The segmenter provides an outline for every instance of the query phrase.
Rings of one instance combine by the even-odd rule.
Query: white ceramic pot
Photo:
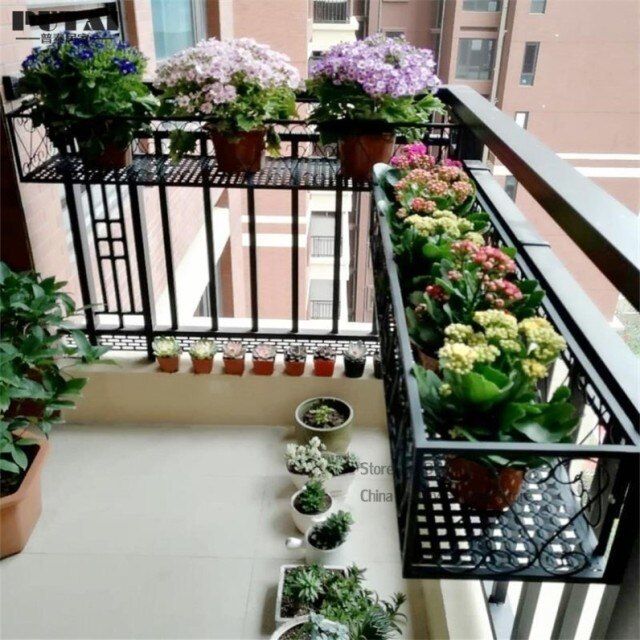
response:
[[[298,626],[303,624],[308,621],[309,617],[305,616],[303,617],[297,618],[288,623],[281,626],[271,635],[270,640],[280,640],[284,634],[291,629]]]
[[[286,547],[291,550],[304,549],[306,564],[317,564],[326,567],[337,565],[344,565],[349,564],[346,552],[347,539],[339,547],[329,550],[319,549],[310,544],[309,537],[314,527],[310,527],[303,538],[289,537],[286,541]]]
[[[296,499],[302,491],[301,489],[295,493],[294,493],[290,501],[290,508],[294,524],[301,533],[305,533],[312,526],[317,523],[320,523],[327,519],[333,508],[333,500],[329,494],[329,507],[323,512],[312,515],[305,514],[301,512],[296,508],[295,503]]]
[[[336,476],[332,476],[324,481],[325,490],[334,498],[340,500],[344,500],[347,496],[352,483],[356,476],[356,471],[354,471]],[[309,480],[311,476],[304,474],[297,474],[287,470],[289,477],[297,489],[301,489]]]

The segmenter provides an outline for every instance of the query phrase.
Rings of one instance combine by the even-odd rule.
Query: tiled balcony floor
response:
[[[300,559],[300,554],[284,548],[284,539],[295,532],[287,506],[294,488],[286,477],[282,460],[288,429],[273,427],[92,427],[65,425],[57,429],[43,476],[43,514],[24,553],[5,560],[0,564],[2,601],[0,637],[5,638],[265,638],[273,632],[275,597],[279,565]],[[402,581],[393,503],[363,501],[361,491],[393,492],[390,475],[358,476],[348,501],[356,521],[350,540],[351,558],[368,569],[369,584],[385,597],[400,589],[408,593],[406,638],[424,638],[424,615],[420,585]],[[389,465],[388,443],[384,431],[362,428],[356,431],[352,448],[365,462]]]

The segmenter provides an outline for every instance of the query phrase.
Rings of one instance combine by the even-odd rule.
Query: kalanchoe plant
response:
[[[308,89],[318,99],[318,105],[312,110],[311,118],[320,123],[324,141],[332,141],[337,133],[346,131],[353,132],[355,126],[363,132],[394,129],[394,123],[407,122],[423,123],[428,121],[433,112],[441,110],[441,102],[430,93],[440,83],[434,73],[435,61],[431,51],[414,47],[402,39],[385,37],[380,33],[361,40],[334,45],[319,59],[312,63]],[[418,133],[409,131],[410,136]]]
[[[184,116],[192,115],[206,118],[213,129],[229,137],[240,132],[268,129],[268,142],[274,152],[278,149],[278,139],[272,127],[267,124],[268,119],[285,119],[295,114],[295,91],[301,79],[287,56],[249,38],[222,41],[212,38],[192,47],[180,51],[159,66],[155,85],[162,93],[163,111],[168,114]],[[180,155],[194,149],[197,139],[193,132],[178,130],[172,133],[171,148],[173,155]]]
[[[122,150],[130,144],[136,131],[141,128],[140,118],[152,115],[159,104],[142,80],[146,64],[144,56],[135,48],[119,40],[110,32],[96,32],[89,35],[66,33],[56,35],[51,45],[45,48],[36,48],[22,63],[23,76],[20,83],[23,91],[33,94],[36,101],[32,113],[35,125],[44,125],[50,138],[58,147],[64,147],[75,136],[81,154],[88,158],[93,158],[104,152],[110,144]]]
[[[189,351],[191,357],[196,360],[207,360],[213,358],[217,351],[217,345],[215,341],[207,339],[200,339],[191,344]]]
[[[254,347],[252,354],[254,360],[260,360],[271,361],[275,359],[276,353],[276,348],[274,344],[268,343],[260,343]]]
[[[182,350],[180,343],[177,338],[170,336],[157,336],[152,343],[153,354],[158,358],[167,358],[179,356]]]
[[[557,389],[549,402],[541,402],[537,397],[536,382],[548,375],[549,368],[566,346],[563,339],[543,317],[532,317],[520,321],[504,311],[489,310],[475,313],[472,325],[454,324],[445,329],[446,340],[438,355],[442,378],[417,366],[414,370],[418,383],[421,400],[429,428],[445,438],[475,441],[559,443],[571,441],[571,434],[579,423],[575,409],[569,401],[570,390],[564,386]],[[518,456],[508,459],[495,455],[487,455],[482,461],[497,466],[531,467],[544,463],[544,459],[530,454],[518,452]]]
[[[223,357],[226,359],[241,359],[245,357],[246,350],[242,343],[238,341],[227,341],[223,346]]]
[[[71,319],[76,312],[75,304],[71,297],[62,291],[65,282],[56,281],[53,277],[43,278],[38,274],[13,272],[5,263],[0,262],[0,470],[5,474],[21,474],[26,468],[28,459],[24,449],[32,443],[28,437],[23,437],[23,431],[27,426],[30,432],[48,435],[53,424],[60,421],[60,410],[75,406],[71,398],[79,393],[87,380],[69,375],[61,365],[62,360],[72,363],[94,363],[109,349],[91,345],[82,330],[72,328]]]
[[[326,521],[316,525],[312,529],[308,537],[311,545],[318,549],[327,550],[331,550],[337,548],[345,542],[351,527],[354,522],[352,515],[348,512],[341,510],[328,517]]]
[[[295,506],[300,512],[306,515],[313,515],[321,513],[327,510],[331,504],[331,500],[329,496],[326,492],[321,481],[317,480],[310,480],[303,488],[296,499]]]

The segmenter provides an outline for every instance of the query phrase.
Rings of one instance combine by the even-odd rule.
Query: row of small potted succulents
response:
[[[161,370],[168,373],[173,373],[179,370],[182,347],[178,339],[171,336],[159,336],[153,340],[153,351]],[[212,373],[215,355],[218,351],[218,345],[214,340],[200,339],[190,344],[189,353],[195,375]],[[361,340],[349,344],[343,353],[345,376],[351,378],[363,377],[367,354],[367,348]],[[230,340],[221,347],[225,374],[240,375],[244,374],[246,350],[242,342]],[[273,344],[265,342],[256,345],[252,351],[252,372],[257,375],[273,375],[275,368],[276,348]],[[284,372],[290,376],[300,376],[304,373],[307,357],[307,351],[305,345],[297,343],[287,346],[284,355]],[[336,358],[336,350],[328,345],[322,345],[313,352],[313,367],[315,376],[330,377],[334,374]]]
[[[48,451],[47,438],[53,426],[61,421],[60,410],[74,407],[74,399],[86,384],[86,379],[69,374],[69,365],[96,362],[107,349],[91,345],[82,331],[70,329],[70,321],[76,310],[74,302],[62,289],[66,283],[32,273],[18,273],[11,270],[4,262],[0,262],[0,532],[0,558],[17,553],[24,548],[41,512],[41,474]]]
[[[277,593],[275,617],[277,628],[271,640],[306,640],[314,638],[328,640],[347,640],[352,637],[361,640],[385,640],[399,633],[406,616],[399,610],[407,598],[400,592],[385,601],[365,585],[365,570],[349,562],[348,539],[354,520],[346,505],[350,486],[360,466],[360,460],[349,449],[353,424],[353,411],[349,404],[337,398],[313,398],[300,404],[295,411],[296,443],[287,444],[285,456],[286,471],[297,489],[290,499],[290,509],[294,525],[304,537],[286,539],[288,549],[304,549],[305,564],[286,564],[281,567]]]
[[[296,90],[304,90],[317,100],[309,119],[317,126],[325,143],[338,141],[343,173],[354,178],[367,180],[374,162],[386,162],[392,156],[397,123],[425,123],[443,106],[431,93],[438,84],[433,55],[429,50],[415,48],[402,39],[374,35],[360,41],[335,45],[313,64],[305,86],[288,57],[248,38],[220,41],[214,38],[179,52],[159,64],[154,83],[158,98],[142,81],[146,65],[145,57],[136,49],[106,33],[56,35],[51,46],[35,49],[23,62],[22,88],[36,99],[32,114],[36,125],[44,125],[52,142],[62,151],[74,142],[85,162],[102,168],[119,168],[131,161],[130,142],[153,116],[191,117],[203,122],[200,130],[211,136],[220,172],[257,171],[263,164],[265,148],[279,152],[279,139],[270,120],[296,117]],[[174,159],[194,149],[199,132],[173,121],[171,136],[171,154]],[[404,127],[403,134],[412,135],[412,131]]]
[[[539,391],[567,344],[539,312],[544,295],[536,281],[523,279],[517,274],[514,249],[495,246],[487,213],[477,211],[475,186],[459,162],[448,160],[437,162],[420,143],[403,146],[389,164],[373,169],[386,196],[377,198],[380,210],[388,222],[406,308],[407,323],[417,363],[414,368],[427,427],[434,437],[471,442],[483,441],[521,443],[522,448],[507,455],[447,456],[446,462],[451,491],[461,503],[476,509],[498,511],[510,506],[518,497],[526,470],[544,465],[547,460],[528,451],[528,443],[569,443],[579,421],[567,387],[559,386],[547,401]]]

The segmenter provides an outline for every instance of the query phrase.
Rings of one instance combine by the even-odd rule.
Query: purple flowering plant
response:
[[[141,124],[135,120],[126,120],[127,115],[137,119],[153,114],[159,103],[143,82],[142,78],[146,63],[144,56],[135,48],[117,39],[110,32],[96,32],[82,35],[66,32],[57,35],[47,48],[36,47],[22,63],[21,89],[33,95],[33,117],[35,126],[44,125],[50,138],[61,148],[75,136],[82,156],[93,157],[103,152],[108,143],[124,148],[131,142]]]
[[[427,123],[433,113],[443,111],[442,103],[431,93],[440,84],[435,72],[436,63],[432,51],[414,47],[401,38],[388,38],[380,33],[358,41],[338,44],[332,47],[320,58],[312,64],[307,89],[319,101],[312,113],[312,119],[318,122],[326,139],[346,125],[351,132],[355,121],[360,121],[357,126],[364,131],[394,130],[394,123]],[[411,131],[402,130],[411,136]]]
[[[179,52],[159,66],[155,86],[162,91],[163,112],[169,115],[202,117],[208,121],[208,126],[230,137],[239,132],[266,129],[270,151],[276,152],[280,142],[267,121],[271,119],[285,119],[296,114],[294,91],[300,83],[299,73],[291,63],[289,57],[249,38],[222,41],[212,38]],[[193,149],[197,140],[191,131],[177,130],[172,133],[172,155],[178,156]]]

